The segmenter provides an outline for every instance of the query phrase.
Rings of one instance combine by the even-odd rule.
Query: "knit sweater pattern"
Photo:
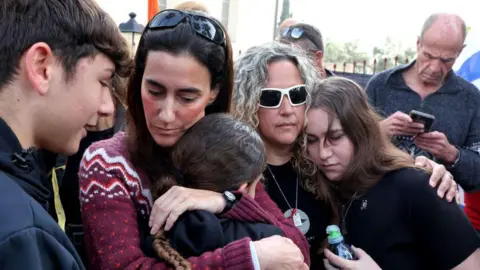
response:
[[[149,217],[153,203],[148,178],[130,162],[126,141],[126,133],[118,132],[114,137],[94,144],[87,149],[80,164],[79,176],[80,186],[80,198],[85,237],[85,245],[89,259],[89,269],[173,269],[172,266],[156,258],[147,257],[142,251],[139,229],[148,227]],[[245,194],[224,217],[245,222],[260,222],[277,226],[300,248],[307,264],[310,263],[308,242],[290,219],[286,219],[279,208],[268,196],[263,185],[257,185],[255,200]],[[223,248],[211,252],[207,252],[198,257],[188,258],[193,269],[254,269],[248,237],[229,244]]]

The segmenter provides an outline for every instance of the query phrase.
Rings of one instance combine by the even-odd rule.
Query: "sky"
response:
[[[340,0],[334,1],[312,0],[290,0],[294,17],[318,27],[325,38],[337,41],[350,41],[359,40],[363,46],[382,45],[387,36],[400,40],[407,46],[414,46],[424,21],[430,14],[438,12],[447,12],[459,14],[466,22],[467,26],[480,27],[480,0],[400,0],[396,1],[388,0]]]
[[[380,46],[384,44],[385,39],[389,36],[402,42],[402,47],[414,47],[423,22],[431,13],[440,12],[449,12],[459,14],[465,21],[468,26],[480,28],[480,0],[346,0],[290,0],[293,17],[298,20],[318,27],[326,40],[341,42],[358,40],[362,49],[370,51],[373,46]],[[128,20],[128,14],[132,11],[137,12],[137,22],[145,24],[147,13],[146,6],[147,0],[96,0],[111,15],[118,24]],[[209,8],[213,16],[221,16],[221,0],[202,0]],[[261,24],[272,24],[272,18],[262,18],[257,16],[255,19]],[[279,9],[280,15],[282,5],[280,2]],[[274,0],[255,0],[259,1],[276,1]],[[168,0],[171,1],[178,2],[178,0]]]

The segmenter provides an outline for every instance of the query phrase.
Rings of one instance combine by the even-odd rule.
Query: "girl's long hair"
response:
[[[310,185],[317,189],[327,187],[329,193],[339,195],[331,197],[330,205],[335,216],[339,218],[339,198],[351,198],[354,193],[362,194],[372,187],[388,173],[399,169],[415,167],[413,158],[408,154],[400,150],[381,132],[379,123],[382,119],[369,104],[365,91],[357,84],[351,80],[339,77],[331,77],[318,83],[313,92],[311,110],[322,109],[330,114],[329,123],[331,127],[334,119],[338,118],[344,132],[354,146],[354,153],[349,165],[337,185],[328,180],[321,172],[317,171],[315,177],[310,179]],[[304,146],[304,157],[308,158],[307,148]]]
[[[351,80],[339,77],[330,77],[320,82],[315,86],[312,96],[312,104],[310,110],[322,109],[329,114],[329,127],[337,117],[344,132],[354,146],[354,152],[349,165],[340,180],[333,183],[329,180],[318,169],[313,178],[309,178],[307,184],[312,187],[316,194],[329,194],[327,204],[332,214],[331,223],[340,225],[341,215],[341,205],[343,201],[353,198],[355,193],[362,194],[381,180],[387,173],[404,168],[415,168],[413,158],[393,145],[389,138],[381,132],[379,123],[382,119],[369,104],[365,91],[357,84]],[[305,145],[303,149],[302,162],[314,164],[308,157],[306,136],[304,136]],[[329,244],[325,240],[320,246],[316,253],[322,253],[324,248]]]

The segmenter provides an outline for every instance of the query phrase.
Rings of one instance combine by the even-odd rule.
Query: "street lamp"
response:
[[[135,20],[136,14],[133,12],[129,13],[130,18],[127,22],[123,23],[120,23],[119,27],[121,32],[122,32],[127,39],[131,38],[132,51],[135,53],[136,49],[136,44],[140,38],[144,28],[144,26],[140,24]]]
[[[279,0],[276,0],[275,8],[274,21],[274,28],[273,39],[276,40],[277,36],[277,31],[279,22],[278,21],[278,12],[279,4]]]

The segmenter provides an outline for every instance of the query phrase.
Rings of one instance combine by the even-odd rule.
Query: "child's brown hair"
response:
[[[205,116],[184,134],[172,150],[172,165],[177,171],[154,182],[152,189],[154,200],[174,185],[180,185],[191,188],[221,192],[238,189],[242,184],[251,183],[261,175],[266,167],[266,155],[264,145],[259,135],[253,128],[229,115],[220,113]],[[159,257],[172,264],[178,269],[191,269],[187,260],[171,247],[162,229],[155,236],[153,247]]]

